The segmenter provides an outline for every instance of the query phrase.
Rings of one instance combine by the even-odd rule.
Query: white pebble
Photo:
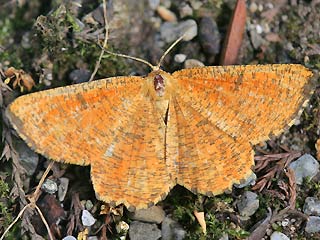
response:
[[[84,226],[88,226],[89,227],[93,225],[96,221],[96,220],[91,214],[88,210],[84,210],[82,211],[82,215],[81,217],[82,223]]]
[[[263,32],[263,29],[261,25],[257,24],[256,27],[256,31],[259,35],[260,34]]]
[[[187,56],[184,54],[176,54],[174,57],[174,61],[178,63],[183,63],[186,59]]]

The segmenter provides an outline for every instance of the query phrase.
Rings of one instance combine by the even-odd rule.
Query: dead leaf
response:
[[[30,91],[35,84],[34,80],[32,79],[31,75],[30,75],[26,73],[22,70],[18,70],[13,67],[9,67],[5,72],[5,76],[7,77],[5,81],[7,84],[11,82],[14,89],[18,87],[20,87],[20,91],[23,92],[25,88],[29,91]]]
[[[206,234],[206,224],[205,219],[204,212],[199,212],[196,210],[194,210],[194,214],[201,227],[204,234]]]
[[[291,153],[269,154],[255,157],[256,164],[255,168],[255,172],[260,173],[262,173],[262,176],[258,178],[257,183],[253,186],[252,190],[257,190],[260,192],[265,188],[269,188],[273,179],[279,176],[283,171],[291,162],[293,160],[301,156],[301,152],[291,152]]]
[[[289,194],[290,192],[289,205],[290,209],[295,209],[296,197],[296,184],[295,175],[293,169],[290,168],[289,167],[285,173],[288,178],[289,184]]]

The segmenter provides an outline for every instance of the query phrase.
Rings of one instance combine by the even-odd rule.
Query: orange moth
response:
[[[254,162],[252,146],[268,139],[272,135],[278,135],[293,122],[307,102],[312,91],[311,71],[301,65],[289,64],[204,67],[180,70],[171,74],[159,69],[162,58],[157,66],[151,66],[152,70],[146,77],[132,76],[113,77],[86,83],[43,91],[21,96],[8,106],[6,114],[15,129],[21,137],[32,149],[48,158],[59,162],[91,166],[91,178],[98,199],[116,204],[124,204],[130,209],[142,209],[156,203],[165,197],[172,187],[179,184],[194,192],[205,194],[210,196],[222,193],[251,174]]]

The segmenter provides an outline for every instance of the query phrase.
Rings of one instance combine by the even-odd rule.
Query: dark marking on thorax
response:
[[[165,89],[165,83],[163,78],[160,74],[156,74],[154,78],[154,88],[158,96],[160,96],[160,97],[164,95]]]

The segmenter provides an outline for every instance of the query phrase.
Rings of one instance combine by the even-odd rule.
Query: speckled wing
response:
[[[103,154],[105,150],[105,146],[109,144],[113,141],[114,130],[122,123],[118,120],[126,117],[127,109],[131,106],[127,99],[134,98],[139,92],[143,83],[143,79],[138,77],[120,77],[118,78],[112,78],[81,84],[57,88],[25,95],[18,98],[8,106],[6,114],[13,126],[21,137],[32,149],[46,157],[56,161],[85,165],[90,164],[90,161]]]
[[[145,208],[151,206],[159,201],[166,196],[175,183],[171,180],[170,171],[166,165],[165,152],[165,125],[161,116],[151,101],[143,96],[134,98],[134,103],[127,112],[127,117],[122,120],[120,130],[114,135],[114,139],[107,148],[103,156],[102,161],[95,161],[91,163],[92,180],[99,199],[109,202],[113,201],[116,205],[123,203],[131,210]]]
[[[278,135],[287,127],[292,125],[294,120],[311,95],[313,87],[310,80],[313,73],[301,65],[291,64],[277,64],[273,65],[222,66],[216,67],[207,67],[192,69],[186,69],[173,73],[173,77],[177,79],[182,98],[188,105],[198,112],[225,133],[235,138],[241,137],[253,144],[269,139],[269,135]]]
[[[96,193],[101,200],[116,202],[139,208],[144,207],[153,202],[157,201],[168,192],[171,185],[165,163],[165,127],[160,115],[156,113],[153,104],[144,95],[142,90],[145,80],[140,77],[118,77],[39,92],[19,97],[7,108],[7,115],[15,129],[31,148],[50,159],[57,161],[82,165],[91,165],[91,176]]]
[[[236,140],[221,130],[205,118],[197,111],[187,104],[180,95],[175,95],[170,104],[168,125],[167,142],[167,161],[176,163],[176,167],[174,171],[177,183],[185,187],[194,192],[205,194],[210,196],[220,194],[231,188],[234,183],[239,183],[248,177],[252,174],[251,168],[254,164],[252,148],[248,141],[243,141],[239,144],[240,139]]]
[[[178,85],[170,103],[167,140],[167,151],[168,161],[176,162],[177,169],[176,174],[178,183],[185,186],[191,190],[210,195],[218,194],[231,187],[233,183],[237,183],[246,178],[252,173],[251,169],[254,163],[251,145],[267,139],[271,135],[277,135],[287,126],[291,125],[293,120],[310,95],[311,87],[309,80],[312,72],[299,65],[267,65],[265,66],[245,66],[207,67],[177,71],[173,75]]]

